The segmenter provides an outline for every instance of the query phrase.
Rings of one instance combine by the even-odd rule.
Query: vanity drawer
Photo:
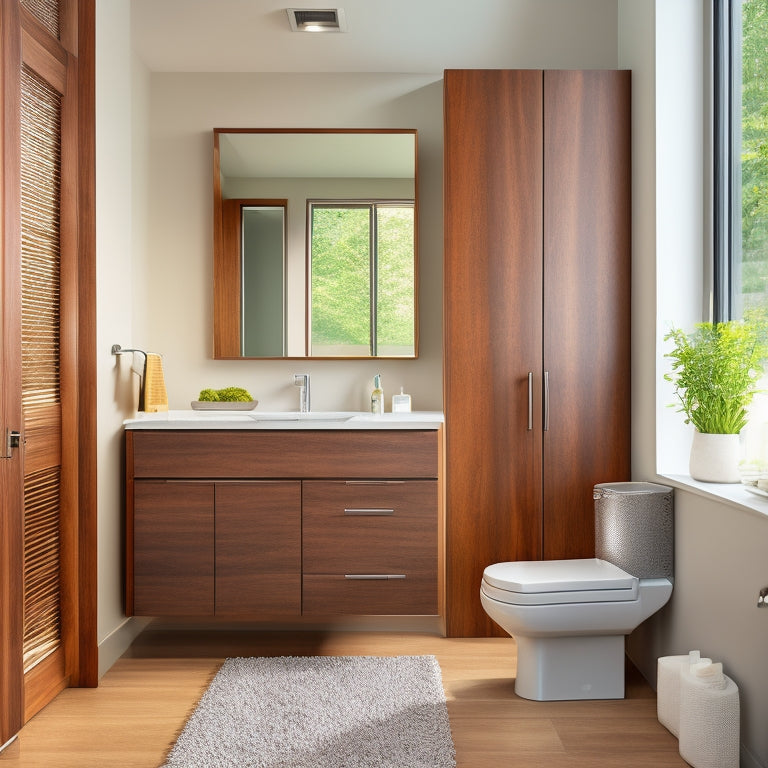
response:
[[[127,432],[128,475],[138,478],[266,478],[438,478],[438,430],[178,430],[134,430]]]
[[[302,517],[303,535],[303,571],[310,574],[402,574],[423,573],[436,580],[437,570],[437,528],[438,492],[437,481],[432,480],[394,482],[324,481],[304,481],[303,486]]]
[[[303,615],[353,614],[358,615],[437,615],[437,583],[435,574],[411,573],[402,578],[374,579],[349,578],[344,575],[326,575],[304,574],[303,579]]]

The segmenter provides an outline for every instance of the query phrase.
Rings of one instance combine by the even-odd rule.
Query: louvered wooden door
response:
[[[24,463],[24,568],[23,665],[27,689],[34,689],[37,678],[46,677],[45,687],[62,688],[66,681],[62,639],[61,606],[63,508],[67,503],[67,467],[62,468],[61,291],[61,183],[62,143],[61,139],[62,95],[56,87],[25,64],[21,76],[21,338],[23,431],[25,438]],[[39,695],[25,696],[25,707]]]
[[[3,107],[2,152],[2,290],[0,431],[3,439],[0,466],[3,502],[0,535],[0,746],[66,685],[96,683],[95,592],[91,556],[84,544],[95,545],[92,511],[94,457],[85,443],[92,406],[82,404],[89,359],[82,352],[91,341],[87,287],[93,285],[91,237],[87,169],[93,147],[83,131],[92,112],[81,99],[82,88],[93,82],[89,67],[79,81],[78,30],[93,23],[92,0],[3,0],[1,10]]]

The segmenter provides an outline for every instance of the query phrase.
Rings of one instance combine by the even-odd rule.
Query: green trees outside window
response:
[[[768,0],[742,0],[741,5],[741,83],[735,82],[733,87],[741,91],[740,169],[741,175],[741,281],[741,313],[753,307],[768,307]]]
[[[413,356],[415,351],[415,325],[414,214],[413,201],[357,201],[353,202],[309,202],[310,237],[309,250],[311,306],[310,355],[343,355]]]

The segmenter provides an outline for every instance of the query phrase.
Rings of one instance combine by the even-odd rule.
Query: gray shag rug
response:
[[[456,762],[438,661],[432,656],[364,657],[321,657],[228,658],[204,694],[168,756],[164,768],[455,768]]]

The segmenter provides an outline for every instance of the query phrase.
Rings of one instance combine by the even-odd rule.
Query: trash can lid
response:
[[[602,491],[604,495],[617,494],[640,494],[663,493],[668,493],[674,490],[670,487],[649,482],[617,482],[615,483],[604,483],[595,485],[595,491]]]

